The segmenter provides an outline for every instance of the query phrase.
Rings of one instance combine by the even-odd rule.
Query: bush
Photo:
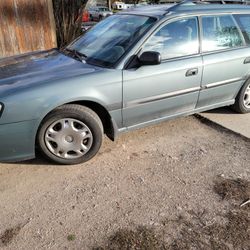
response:
[[[87,2],[87,0],[53,0],[54,14],[55,18],[56,28],[58,47],[61,48],[65,47],[67,45],[81,34],[81,20],[82,14]]]

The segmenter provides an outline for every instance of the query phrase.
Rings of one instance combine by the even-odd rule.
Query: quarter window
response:
[[[236,15],[234,16],[238,22],[242,32],[245,38],[247,43],[250,44],[250,15],[248,14],[245,14],[241,15]]]
[[[207,52],[212,51],[221,50],[238,47],[244,45],[243,39],[239,30],[232,16],[230,15],[225,15],[221,16],[210,16],[202,17],[203,38],[202,43],[202,48],[203,52]]]
[[[181,57],[196,54],[199,52],[198,26],[197,22],[197,18],[188,18],[173,22],[168,24],[162,28],[149,38],[149,39],[144,45],[141,52],[150,51],[155,51],[160,53],[163,60],[173,58]]]

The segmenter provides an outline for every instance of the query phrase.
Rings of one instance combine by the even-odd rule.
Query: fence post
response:
[[[56,27],[54,14],[53,7],[53,3],[52,1],[54,0],[47,0],[48,4],[48,11],[49,15],[50,23],[52,30],[52,41],[55,46],[56,48],[57,46],[57,42]]]

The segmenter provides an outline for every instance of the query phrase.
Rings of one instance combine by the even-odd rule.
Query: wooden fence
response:
[[[52,0],[0,0],[0,57],[4,57],[37,50],[43,50],[52,48],[57,46],[54,17],[53,13]]]

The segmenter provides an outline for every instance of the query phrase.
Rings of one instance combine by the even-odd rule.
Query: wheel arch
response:
[[[107,109],[102,105],[96,102],[92,101],[87,101],[83,100],[85,101],[78,101],[67,103],[65,104],[75,104],[88,107],[89,108],[95,112],[98,115],[102,122],[104,130],[104,132],[107,136],[107,137],[113,141],[114,141],[117,136],[118,130],[117,125],[113,118],[111,116]]]
[[[97,102],[93,101],[85,100],[80,100],[76,101],[73,101],[64,103],[55,107],[48,112],[46,114],[42,119],[40,124],[41,124],[44,120],[52,111],[61,106],[69,104],[74,104],[84,106],[89,108],[95,112],[99,117],[101,119],[104,130],[104,132],[110,140],[114,141],[116,138],[118,133],[118,129],[117,125],[115,121],[111,116],[107,109],[102,105]],[[40,125],[39,124],[39,127],[37,133],[37,135],[40,127]]]
[[[245,88],[249,85],[250,81],[250,76],[248,73],[247,77],[246,77],[244,82],[237,93],[235,98],[235,102],[231,107],[232,109],[238,113],[245,114],[245,113],[249,113],[249,111],[247,111],[247,108],[242,106],[241,102],[243,97],[242,98],[242,93],[244,89]]]
[[[250,81],[250,71],[244,78],[244,80],[242,84],[237,92],[235,96],[235,100],[237,98],[241,91],[244,87],[246,83]]]

